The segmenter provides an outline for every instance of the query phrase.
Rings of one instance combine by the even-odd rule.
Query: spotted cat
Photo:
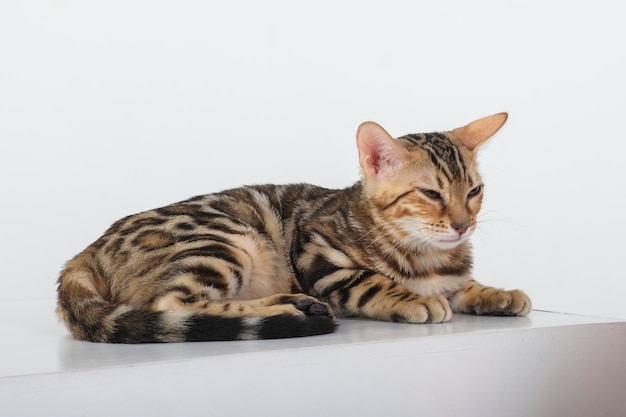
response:
[[[476,163],[477,148],[500,129],[508,117],[501,112],[447,132],[408,135],[393,139],[382,127],[372,121],[361,124],[356,135],[362,178],[348,189],[328,189],[306,184],[248,186],[202,196],[123,218],[112,225],[105,234],[67,263],[58,280],[58,314],[75,338],[94,342],[133,343],[286,338],[330,333],[336,329],[335,315],[412,323],[439,323],[451,320],[453,312],[487,315],[524,316],[532,309],[530,299],[520,290],[507,291],[481,285],[472,278],[472,253],[469,238],[476,226],[484,188]]]

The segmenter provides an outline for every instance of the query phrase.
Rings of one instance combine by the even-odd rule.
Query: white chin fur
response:
[[[473,229],[468,230],[466,233],[460,236],[455,232],[445,233],[433,235],[430,234],[426,231],[421,230],[418,228],[411,228],[412,224],[408,223],[402,225],[405,231],[409,233],[409,235],[406,241],[409,245],[414,245],[420,241],[422,246],[431,246],[440,249],[451,249],[468,240],[473,232]]]
[[[460,239],[452,240],[440,240],[434,239],[430,241],[431,245],[441,249],[451,249],[457,246],[466,240],[465,238],[458,238]]]

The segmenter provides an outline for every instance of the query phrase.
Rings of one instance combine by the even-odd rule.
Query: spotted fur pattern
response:
[[[378,125],[369,121],[361,125],[356,136],[363,178],[348,189],[333,190],[305,184],[248,186],[193,198],[172,205],[126,217],[116,222],[104,235],[67,263],[58,281],[58,314],[75,338],[89,341],[125,343],[259,339],[306,336],[333,332],[336,326],[333,314],[412,323],[436,323],[448,321],[454,312],[499,315],[526,315],[530,309],[530,299],[520,291],[506,291],[480,285],[471,277],[472,255],[468,239],[475,228],[484,186],[476,168],[475,148],[495,133],[506,120],[506,114],[497,114],[445,133],[415,134],[393,139]]]

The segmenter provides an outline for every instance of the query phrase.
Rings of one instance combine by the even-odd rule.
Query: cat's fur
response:
[[[472,256],[468,238],[476,226],[476,217],[481,205],[483,184],[476,167],[476,148],[495,133],[506,121],[507,115],[501,112],[445,133],[413,134],[394,139],[380,126],[370,121],[361,125],[356,135],[363,178],[349,189],[333,190],[305,184],[250,186],[202,196],[119,220],[99,239],[67,263],[58,281],[58,314],[76,338],[91,341],[129,343],[254,339],[305,336],[332,332],[336,327],[333,313],[382,320],[416,323],[437,323],[449,321],[454,312],[515,316],[527,315],[531,307],[530,299],[520,290],[506,291],[481,285],[471,278]]]

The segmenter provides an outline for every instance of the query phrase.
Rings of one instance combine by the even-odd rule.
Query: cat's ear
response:
[[[373,122],[365,122],[359,126],[357,133],[357,142],[360,164],[365,174],[371,178],[376,179],[392,170],[407,160],[408,160],[409,154],[407,150],[387,133],[381,126]]]
[[[474,121],[462,127],[454,129],[452,132],[461,142],[466,147],[473,150],[492,136],[502,127],[508,118],[508,114],[503,112],[482,118]]]

